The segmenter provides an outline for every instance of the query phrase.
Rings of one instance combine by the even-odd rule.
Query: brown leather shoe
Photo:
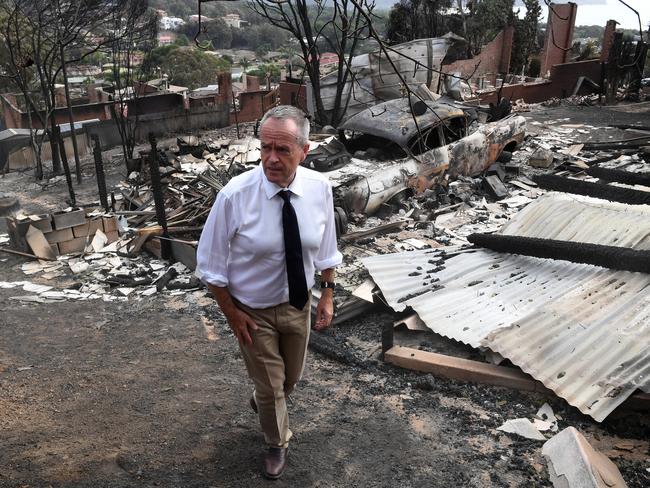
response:
[[[288,448],[274,447],[269,447],[264,459],[264,476],[269,479],[278,479],[283,473],[287,465]]]
[[[257,415],[258,411],[258,408],[254,396],[251,396],[250,401],[251,402],[249,402],[252,409]]]

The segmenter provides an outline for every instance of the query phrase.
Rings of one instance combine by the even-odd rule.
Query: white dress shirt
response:
[[[268,181],[261,165],[234,178],[219,192],[201,235],[198,247],[196,275],[204,282],[221,287],[228,287],[230,294],[244,304],[252,308],[265,308],[289,301],[284,244],[282,213],[283,200],[277,193],[286,189]],[[290,200],[295,210],[299,225],[305,273],[308,289],[315,285],[314,272],[334,267],[341,263],[343,255],[337,250],[332,193],[329,181],[319,173],[299,166],[294,179],[287,189],[292,193]]]

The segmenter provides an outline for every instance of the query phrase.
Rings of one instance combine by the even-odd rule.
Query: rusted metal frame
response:
[[[423,192],[427,189],[433,188],[436,182],[435,178],[442,176],[446,172],[449,167],[449,163],[444,163],[438,166],[430,167],[426,166],[428,162],[420,160],[417,156],[413,156],[413,158],[426,167],[415,176],[408,180],[408,187],[413,189],[418,194]]]
[[[157,144],[156,139],[153,133],[149,133],[149,140],[151,147],[151,152],[148,159],[149,163],[151,183],[155,206],[157,221],[159,225],[163,228],[163,237],[168,237],[166,215],[165,211],[163,191],[157,157]],[[164,259],[169,259],[172,257],[171,250],[171,244],[167,241],[161,240],[161,257]]]
[[[623,188],[615,186],[584,181],[576,179],[565,178],[554,175],[539,175],[532,178],[540,188],[544,189],[576,194],[618,202],[635,205],[646,204],[650,204],[650,192],[646,192],[627,188]]]
[[[496,234],[471,234],[467,239],[472,244],[499,252],[559,260],[592,265],[625,271],[650,273],[650,251],[641,251],[628,248],[602,245],[589,243]]]

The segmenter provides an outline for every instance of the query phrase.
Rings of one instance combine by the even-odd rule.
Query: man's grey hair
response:
[[[260,131],[267,119],[291,120],[295,123],[298,130],[296,135],[297,137],[297,144],[301,146],[307,144],[309,140],[310,124],[306,114],[300,109],[296,107],[288,105],[279,105],[268,110],[261,119],[260,126]]]

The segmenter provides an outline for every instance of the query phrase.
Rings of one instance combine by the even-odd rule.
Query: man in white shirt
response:
[[[261,155],[262,165],[234,178],[220,191],[201,235],[197,256],[197,274],[211,290],[237,339],[250,377],[255,387],[250,403],[258,415],[268,448],[264,461],[264,476],[274,479],[280,477],[286,466],[288,442],[292,434],[289,430],[286,399],[303,373],[310,328],[310,289],[314,286],[314,270],[320,270],[322,294],[317,306],[315,329],[320,330],[329,326],[333,315],[334,268],[343,260],[336,246],[332,193],[328,180],[320,174],[300,166],[309,149],[309,121],[301,110],[290,106],[279,106],[267,111],[260,124]]]

